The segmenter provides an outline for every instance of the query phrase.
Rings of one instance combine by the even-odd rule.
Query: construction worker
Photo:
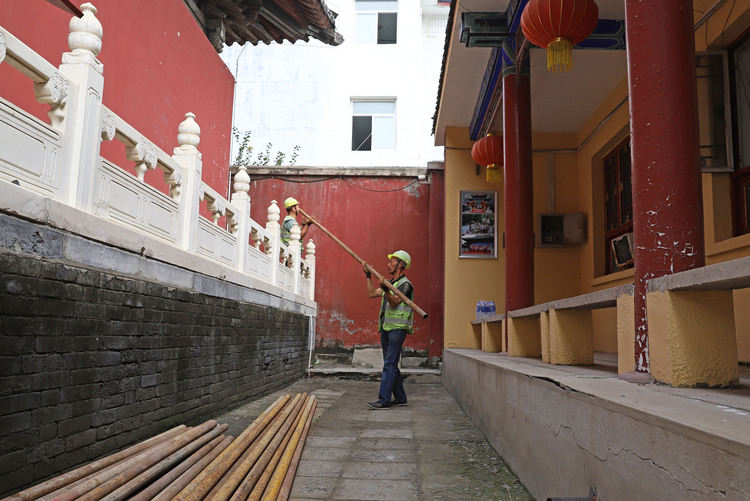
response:
[[[299,202],[291,196],[284,201],[284,206],[287,212],[287,215],[284,219],[281,228],[281,241],[285,244],[289,244],[291,237],[291,230],[293,226],[298,225],[300,228],[300,242],[304,238],[315,218],[313,215],[310,220],[304,221],[300,227],[296,219],[299,212]]]
[[[376,289],[373,285],[367,263],[363,261],[362,266],[366,276],[368,293],[370,298],[381,298],[381,304],[378,322],[378,327],[381,337],[381,344],[384,361],[378,400],[367,404],[369,408],[376,410],[384,410],[394,406],[407,406],[407,398],[404,388],[403,379],[398,366],[401,355],[401,350],[407,334],[413,334],[413,310],[396,295],[387,288],[384,276],[380,281],[380,286]],[[411,266],[411,257],[405,250],[399,250],[388,255],[387,273],[394,277],[389,282],[409,299],[413,300],[413,288],[404,271]]]

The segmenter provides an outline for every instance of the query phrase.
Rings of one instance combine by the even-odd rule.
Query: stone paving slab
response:
[[[407,378],[405,386],[409,401],[409,406],[377,411],[367,408],[366,403],[376,399],[379,381],[313,377],[300,380],[283,390],[254,401],[215,419],[231,426],[227,433],[237,437],[259,415],[281,395],[307,392],[318,397],[318,404],[296,475],[290,499],[295,501],[330,500],[344,501],[385,500],[427,501],[532,500],[530,495],[442,386],[432,380]]]

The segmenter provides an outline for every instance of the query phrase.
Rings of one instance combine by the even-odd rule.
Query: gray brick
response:
[[[63,437],[89,429],[91,425],[91,415],[84,415],[68,419],[63,420],[58,423],[58,432],[59,436]]]
[[[19,412],[31,410],[39,407],[41,399],[41,393],[22,393],[24,394],[19,394],[4,396],[0,397],[0,415],[14,414]]]
[[[8,434],[18,432],[29,429],[31,421],[31,412],[21,412],[23,413],[9,414],[11,415],[0,416],[0,430],[2,430],[4,434]]]
[[[56,372],[45,372],[41,374],[33,374],[31,377],[31,384],[32,390],[37,391],[49,390],[49,389],[65,387],[71,383],[71,374],[67,371],[60,371]]]
[[[91,444],[96,441],[96,430],[90,429],[85,431],[71,435],[66,439],[65,450],[67,452],[72,451]]]
[[[118,409],[108,409],[106,410],[101,410],[93,413],[91,417],[91,426],[94,427],[99,427],[99,426],[113,423],[118,420]]]
[[[26,464],[27,460],[27,452],[24,450],[20,450],[0,455],[0,474],[11,472]]]
[[[65,440],[61,439],[46,441],[32,447],[29,452],[27,460],[31,463],[48,460],[64,452],[65,450]]]

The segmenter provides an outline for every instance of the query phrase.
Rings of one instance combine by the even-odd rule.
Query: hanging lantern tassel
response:
[[[548,71],[555,72],[562,72],[572,70],[572,47],[570,39],[563,37],[558,37],[550,42],[547,48],[547,65]]]
[[[486,181],[492,183],[499,183],[503,181],[503,166],[501,165],[491,164],[487,166]]]
[[[476,141],[472,148],[471,153],[472,157],[476,163],[487,168],[486,180],[489,182],[502,182],[504,155],[502,137],[490,132],[484,137]]]
[[[533,44],[547,50],[547,66],[549,72],[562,72],[572,70],[572,47],[580,43],[592,34],[598,23],[598,8],[594,0],[529,0],[521,16],[521,26],[524,36]]]

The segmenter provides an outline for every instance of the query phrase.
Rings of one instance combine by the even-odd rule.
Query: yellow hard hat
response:
[[[292,197],[288,197],[284,202],[284,207],[288,209],[289,208],[293,206],[298,205],[299,202],[295,199]]]
[[[388,254],[388,258],[390,259],[394,257],[401,260],[406,263],[405,264],[407,269],[410,268],[411,262],[411,258],[409,254],[405,251],[403,250],[399,250],[392,253],[393,254]]]

